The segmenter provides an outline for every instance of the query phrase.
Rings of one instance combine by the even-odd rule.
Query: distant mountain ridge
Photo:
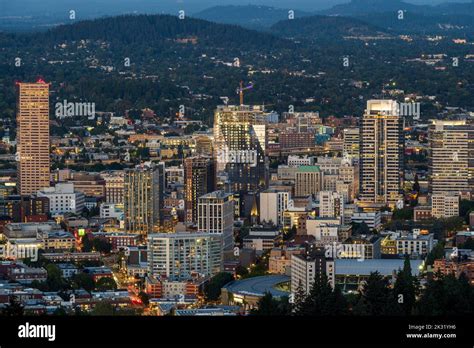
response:
[[[355,18],[336,16],[323,16],[317,15],[315,16],[307,17],[290,20],[282,21],[275,24],[270,28],[271,32],[280,36],[324,40],[330,40],[341,39],[346,36],[370,36],[385,35],[389,33],[382,28]]]
[[[303,18],[299,18],[292,21],[282,21],[275,24],[271,27],[271,32],[285,37],[314,38],[340,38],[344,36],[367,36],[385,34],[399,35],[404,34],[410,35],[415,34],[429,34],[474,37],[474,1],[467,3],[446,3],[434,6],[426,5],[415,5],[399,0],[388,1],[384,0],[353,0],[346,4],[337,5],[325,11],[319,11],[317,15]]]
[[[256,5],[230,5],[226,6],[217,6],[209,8],[192,15],[193,17],[219,23],[235,24],[254,29],[263,29],[268,28],[279,21],[289,19],[290,14],[297,18],[299,18],[312,15],[312,13],[298,10],[294,10]]]
[[[448,14],[469,15],[474,16],[474,1],[463,3],[461,2],[457,3],[455,2],[443,3],[436,5],[418,5],[400,0],[352,0],[349,2],[344,4],[336,5],[331,8],[326,10],[319,11],[316,13],[323,15],[359,16],[363,16],[368,14],[375,13],[397,12],[400,10],[428,15],[443,15]]]
[[[227,45],[238,44],[258,45],[264,42],[270,44],[285,44],[284,40],[268,33],[253,31],[238,26],[215,23],[199,19],[188,17],[183,21],[176,16],[166,15],[122,15],[78,22],[70,25],[61,25],[52,29],[45,33],[38,33],[37,37],[46,38],[53,42],[67,41],[76,41],[84,39],[97,39],[113,42],[136,44],[159,42],[163,42],[169,39],[174,39],[197,36],[200,42],[206,43],[223,42]]]

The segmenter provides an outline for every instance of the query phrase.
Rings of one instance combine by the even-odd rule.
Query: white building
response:
[[[284,211],[288,209],[288,203],[290,199],[290,192],[284,191],[279,191],[275,189],[269,189],[260,193],[260,221],[263,222],[273,223],[275,226],[279,226],[283,225],[283,215]]]
[[[427,255],[433,248],[435,244],[433,234],[424,235],[420,235],[419,230],[413,230],[413,233],[401,235],[396,239],[397,251],[398,255],[419,255],[417,256]]]
[[[309,293],[314,283],[316,275],[324,273],[327,275],[329,284],[334,287],[335,278],[334,273],[334,261],[325,259],[323,255],[318,255],[310,256],[293,254],[291,257],[291,294],[296,295],[299,287],[307,294]]]
[[[100,218],[114,218],[119,220],[123,220],[124,218],[124,213],[123,204],[110,204],[104,203],[100,205]]]
[[[321,191],[319,194],[319,215],[322,217],[335,218],[339,218],[342,223],[344,213],[344,199],[342,195],[337,192],[325,191]]]
[[[314,165],[314,158],[305,156],[303,157],[290,155],[289,157],[288,155],[288,166],[303,166],[305,165],[310,166]]]
[[[333,242],[337,242],[338,241],[338,237],[339,225],[318,225],[320,226],[316,226],[307,232],[308,235],[312,235],[315,237],[316,241],[321,241],[321,242],[329,244]]]
[[[216,191],[204,195],[198,198],[198,232],[222,235],[224,249],[227,250],[232,248],[234,243],[233,235],[234,215],[234,199],[232,194],[226,193],[223,191]]]
[[[169,280],[175,281],[191,279],[193,275],[198,275],[203,277],[212,276],[220,272],[222,268],[223,257],[222,248],[222,235],[210,233],[184,233],[160,233],[148,235],[148,264],[149,274],[157,278],[164,277]]]
[[[70,183],[59,183],[52,187],[47,187],[42,190],[37,192],[37,197],[48,197],[50,204],[50,213],[53,215],[68,213],[72,213],[77,214],[81,213],[84,208],[85,204],[85,197],[83,193],[79,191],[74,190],[74,184]]]
[[[256,251],[257,253],[261,253],[261,252],[273,249],[275,246],[276,238],[271,236],[248,236],[243,239],[243,247],[246,249],[252,249]]]
[[[380,210],[375,212],[354,212],[352,216],[352,222],[360,224],[364,221],[370,229],[376,229],[376,230],[380,229],[381,225],[381,214]]]

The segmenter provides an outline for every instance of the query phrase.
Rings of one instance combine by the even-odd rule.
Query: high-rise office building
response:
[[[273,223],[276,226],[283,226],[283,213],[288,207],[290,199],[290,190],[285,191],[280,189],[270,188],[260,193],[260,213],[259,217],[261,222]]]
[[[472,195],[474,191],[474,124],[468,124],[465,120],[449,121],[434,120],[429,128],[429,141],[430,145],[429,154],[430,190],[432,193],[455,192],[458,194]]]
[[[227,177],[228,188],[231,192],[238,193],[242,196],[251,191],[255,192],[267,186],[267,163],[265,152],[267,139],[266,128],[266,114],[262,106],[255,106],[241,105],[239,106],[220,106],[216,109],[214,117],[214,125],[215,155],[217,159],[217,171],[220,173],[225,173]],[[240,210],[244,212],[250,210],[245,208]],[[244,202],[243,198],[239,201]]]
[[[341,194],[337,192],[327,191],[320,191],[319,194],[319,216],[326,218],[336,218],[340,219],[341,223],[343,222],[344,212],[344,198]]]
[[[352,159],[358,160],[359,158],[360,133],[360,128],[345,128],[343,131],[343,151],[346,156]]]
[[[362,118],[361,125],[360,160],[360,197],[362,202],[386,204],[393,207],[402,197],[402,190],[404,177],[403,172],[403,153],[404,144],[402,130],[403,120],[398,114],[398,105],[396,101],[392,100],[368,100],[366,111]]]
[[[111,171],[107,172],[101,173],[101,177],[104,179],[105,185],[105,203],[114,204],[123,204],[124,198],[123,200],[124,190],[124,171]]]
[[[316,195],[321,189],[322,175],[319,166],[300,166],[295,174],[295,196],[300,197],[312,195]]]
[[[185,188],[185,199],[186,221],[188,223],[197,223],[197,203],[200,196],[215,190],[215,172],[214,159],[211,157],[203,156],[187,157],[184,162]]]
[[[17,126],[18,170],[18,190],[21,195],[27,195],[35,193],[39,190],[50,186],[50,157],[49,124],[49,85],[43,81],[39,81],[36,83],[18,83]]]
[[[232,194],[221,191],[215,191],[199,197],[197,209],[198,227],[198,231],[204,233],[218,234],[222,235],[223,247],[227,250],[232,248],[234,244],[233,234],[234,218],[234,200]]]
[[[148,235],[148,256],[147,254],[149,274],[158,278],[166,278],[167,280],[178,281],[190,280],[194,276],[199,276],[201,277],[212,276],[218,273],[222,270],[223,261],[222,244],[222,236],[218,234],[206,233],[183,233],[158,233]]]
[[[163,207],[164,171],[164,166],[162,163],[155,165],[147,163],[137,166],[136,168],[127,170],[124,179],[124,204],[125,226],[126,230],[131,233],[136,233],[145,236],[158,230],[162,220],[161,211]]]

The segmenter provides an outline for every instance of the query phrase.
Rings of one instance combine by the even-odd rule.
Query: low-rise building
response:
[[[432,216],[436,218],[447,218],[455,216],[459,216],[459,194],[456,192],[446,192],[440,193],[433,194],[431,198],[432,202]]]
[[[381,220],[381,215],[380,211],[376,211],[374,212],[354,212],[352,216],[352,222],[360,224],[364,222],[371,229],[379,230],[380,229],[382,225]]]
[[[48,197],[50,204],[49,203],[50,214],[55,215],[69,213],[80,214],[85,206],[85,196],[83,192],[74,189],[74,184],[70,183],[59,183],[52,187],[48,187],[38,191],[37,196],[40,197]]]
[[[326,274],[329,283],[334,287],[334,261],[329,259],[327,260],[324,255],[324,251],[319,252],[313,252],[309,254],[293,255],[291,257],[291,293],[296,294],[300,288],[302,290],[307,294],[309,293],[315,281],[315,278],[321,276],[321,274]]]
[[[70,263],[59,263],[57,265],[61,272],[62,277],[67,279],[70,278],[71,278],[79,272],[78,268],[74,265]]]
[[[270,251],[269,260],[269,273],[276,274],[284,274],[289,275],[290,268],[291,264],[291,256],[297,254],[301,254],[304,252],[304,248],[296,247],[286,247],[282,248],[274,248]]]
[[[397,253],[400,255],[404,255],[417,256],[422,257],[427,255],[433,248],[435,244],[434,238],[434,234],[421,235],[418,230],[414,230],[413,233],[402,234],[396,239],[397,245]]]

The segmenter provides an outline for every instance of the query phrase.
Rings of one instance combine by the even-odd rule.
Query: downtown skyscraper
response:
[[[250,201],[244,198],[250,192],[255,193],[267,186],[267,164],[265,152],[267,140],[266,117],[263,106],[254,106],[244,105],[236,106],[226,105],[217,107],[214,117],[214,126],[215,152],[218,175],[224,175],[226,184],[226,190],[237,194],[241,203]],[[250,203],[246,207],[242,206],[241,210],[245,216],[250,212]]]
[[[19,194],[24,195],[29,195],[36,192],[42,188],[50,186],[50,149],[49,104],[49,85],[41,80],[36,83],[18,83],[17,122],[17,154],[18,162],[17,167],[18,189]]]
[[[185,199],[186,221],[188,223],[197,223],[197,205],[199,197],[215,190],[215,169],[214,160],[212,157],[202,156],[195,156],[193,157],[189,157],[184,160],[185,192]]]
[[[159,165],[149,164],[142,164],[133,169],[126,170],[124,180],[124,203],[125,227],[127,232],[139,234],[145,236],[151,233],[159,231],[160,225],[162,221],[163,196],[164,184],[164,165],[160,163]]]
[[[361,120],[360,147],[360,198],[363,203],[370,204],[385,204],[393,207],[402,197],[403,179],[404,181],[403,168],[403,152],[404,148],[403,133],[403,121],[399,114],[399,110],[397,102],[393,100],[369,100],[367,103],[367,108]]]
[[[464,120],[457,120],[453,121],[443,120],[433,120],[429,128],[429,161],[430,183],[430,192],[434,194],[450,192],[465,196],[468,200],[472,196],[474,189],[474,125]]]
[[[233,225],[234,227],[234,200],[232,194],[221,191],[215,191],[199,197],[198,204],[198,231],[202,233],[209,233],[222,235],[223,249],[228,250],[234,246]]]

